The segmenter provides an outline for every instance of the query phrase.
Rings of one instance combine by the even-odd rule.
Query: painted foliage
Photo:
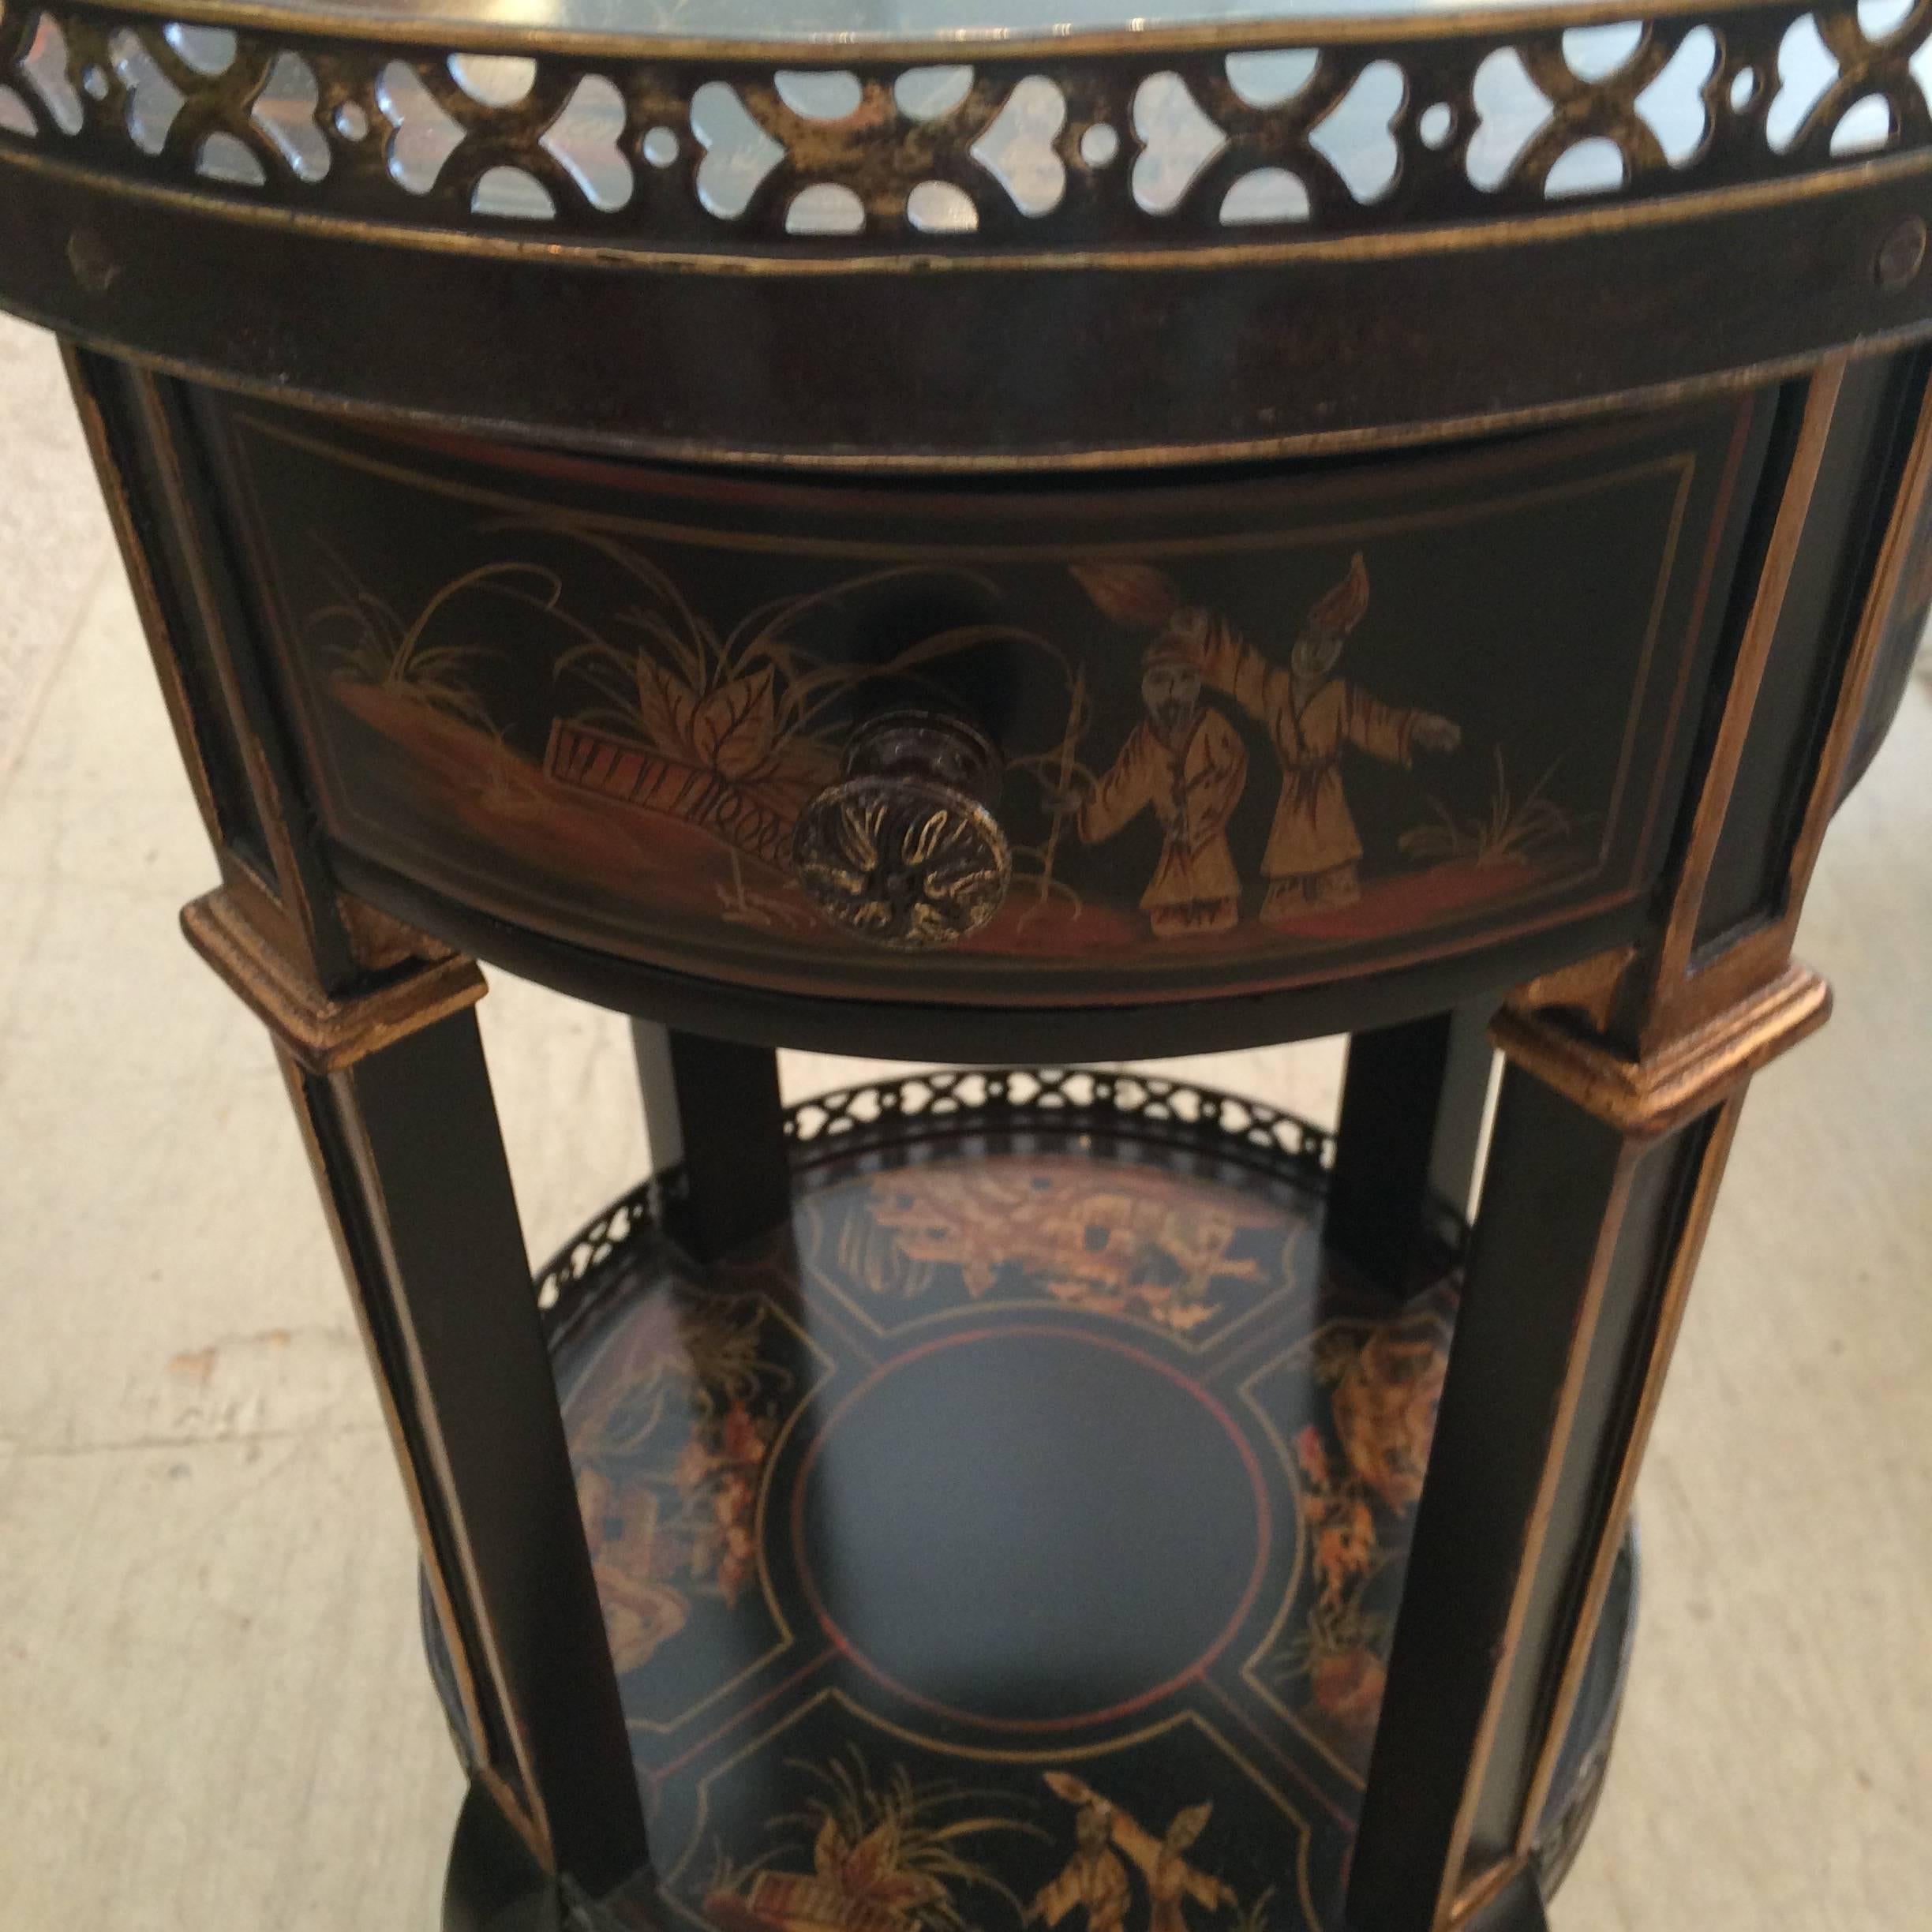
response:
[[[1279,1286],[1282,1235],[1279,1211],[1244,1203],[1231,1189],[1215,1195],[1154,1167],[1114,1170],[1079,1157],[979,1157],[906,1166],[872,1181],[861,1212],[844,1217],[838,1229],[837,1275],[861,1290],[866,1312],[881,1323],[994,1301],[1035,1301],[1146,1324],[1178,1337],[1194,1336],[1227,1316],[1247,1312]]]
[[[781,1312],[758,1294],[703,1293],[668,1284],[594,1352],[567,1392],[565,1411],[582,1520],[616,1669],[635,1683],[638,1715],[660,1719],[684,1692],[686,1663],[703,1651],[713,1630],[750,1625],[767,1641],[783,1632],[763,1593],[755,1537],[755,1512],[774,1438],[807,1395],[821,1367]],[[676,1667],[653,1673],[647,1668],[661,1661]]]
[[[1333,1321],[1318,1331],[1294,1361],[1284,1388],[1257,1385],[1255,1399],[1264,1409],[1284,1392],[1294,1402],[1308,1374],[1325,1398],[1291,1435],[1309,1561],[1303,1587],[1248,1668],[1251,1684],[1304,1721],[1355,1771],[1365,1771],[1380,1704],[1410,1516],[1420,1499],[1447,1364],[1455,1309],[1447,1290],[1425,1297],[1398,1316],[1374,1323]]]
[[[1726,403],[1670,421],[1360,469],[1331,488],[1293,477],[1177,491],[1099,490],[975,499],[683,481],[649,470],[387,441],[249,408],[223,429],[276,640],[331,832],[367,856],[552,935],[661,964],[829,990],[1006,997],[1020,973],[1068,998],[1185,983],[1229,991],[1442,951],[1634,900],[1659,861],[1738,529],[1738,482],[1761,437],[1747,405]],[[793,836],[867,719],[907,707],[972,722],[997,743],[1003,770],[994,812],[1013,856],[1000,908],[958,946],[906,964],[823,921],[793,872]]]
[[[792,1227],[702,1281],[665,1249],[575,1335],[562,1365],[564,1410],[597,1577],[672,1915],[701,1932],[1020,1932],[1030,1925],[1123,1932],[1260,1932],[1318,1926],[1340,1884],[1454,1312],[1447,1284],[1389,1316],[1324,1274],[1312,1184],[1192,1166],[1127,1140],[1108,1149],[1050,1140],[1038,1146],[968,1147],[882,1166],[859,1156],[813,1167]]]

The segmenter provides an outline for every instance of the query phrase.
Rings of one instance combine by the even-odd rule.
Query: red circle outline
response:
[[[913,1706],[960,1724],[990,1731],[1039,1734],[1075,1730],[1114,1720],[1155,1704],[1203,1676],[1234,1638],[1254,1605],[1271,1554],[1272,1522],[1262,1468],[1252,1446],[1215,1396],[1172,1365],[1117,1338],[1055,1325],[1017,1324],[976,1328],[929,1340],[878,1365],[842,1399],[818,1430],[794,1481],[791,1507],[793,1553],[801,1585],[816,1620],[839,1653],[881,1686]],[[1195,1661],[1178,1674],[1126,1701],[1095,1712],[1053,1719],[995,1718],[965,1711],[915,1693],[874,1663],[845,1634],[831,1616],[819,1594],[806,1547],[803,1516],[808,1482],[821,1449],[848,1411],[881,1382],[908,1365],[944,1349],[1025,1335],[1064,1340],[1112,1351],[1163,1374],[1197,1401],[1215,1419],[1235,1446],[1249,1476],[1255,1503],[1257,1552],[1251,1574],[1226,1624]]]

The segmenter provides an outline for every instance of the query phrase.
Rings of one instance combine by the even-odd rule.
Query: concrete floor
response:
[[[265,1046],[177,936],[176,908],[215,878],[47,345],[0,321],[0,1924],[135,1932],[429,1932],[460,1785],[417,1647],[411,1538],[305,1160]],[[1802,952],[1836,983],[1839,1015],[1825,1034],[1761,1077],[1746,1115],[1642,1486],[1647,1593],[1628,1709],[1601,1819],[1554,1915],[1558,1932],[1923,1932],[1932,1917],[1932,689],[1922,683],[1870,779],[1841,815],[1814,888]],[[646,1162],[619,1023],[497,975],[481,1012],[532,1250],[541,1256]],[[1326,1043],[1212,1062],[1206,1076],[1320,1114],[1332,1110],[1340,1048]],[[788,1055],[793,1095],[846,1080],[853,1065]]]

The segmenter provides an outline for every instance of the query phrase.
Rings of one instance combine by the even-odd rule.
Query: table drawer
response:
[[[1290,988],[1456,953],[1639,904],[1667,850],[1770,429],[1769,401],[1745,395],[1657,416],[1450,450],[1141,481],[949,484],[695,474],[425,436],[205,396],[201,416],[261,605],[255,617],[303,749],[315,811],[336,848],[498,920],[606,956],[742,985],[852,998],[1018,1005],[1136,1003]],[[980,787],[952,768],[859,784],[886,716],[911,714],[942,736],[979,733],[990,747]]]

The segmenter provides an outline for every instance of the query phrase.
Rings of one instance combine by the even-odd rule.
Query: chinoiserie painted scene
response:
[[[253,404],[221,408],[213,427],[243,537],[257,551],[268,630],[312,758],[326,831],[361,859],[556,938],[650,963],[774,986],[966,1002],[1009,997],[1017,973],[1064,1001],[1281,987],[1428,958],[1632,902],[1661,863],[1697,720],[1685,701],[1713,646],[1740,540],[1739,481],[1762,456],[1762,413],[1743,402],[1311,481],[1292,473],[1188,496],[1151,488],[881,500],[855,486],[718,478],[302,425]],[[794,862],[801,815],[833,785],[868,720],[908,712],[962,719],[994,747],[1001,870],[996,908],[963,942],[908,967],[822,916]],[[874,863],[858,824],[844,829],[848,864]],[[1600,590],[1580,605],[1570,590],[1584,569]]]
[[[790,1227],[702,1271],[653,1234],[622,1259],[560,1342],[559,1376],[583,1517],[668,1910],[712,1932],[1016,1932],[1033,1924],[1095,1932],[1252,1932],[1329,1923],[1343,1875],[1455,1315],[1453,1275],[1393,1305],[1324,1259],[1318,1180],[1114,1140],[1032,1133],[915,1144],[888,1164],[835,1154],[806,1170]]]

